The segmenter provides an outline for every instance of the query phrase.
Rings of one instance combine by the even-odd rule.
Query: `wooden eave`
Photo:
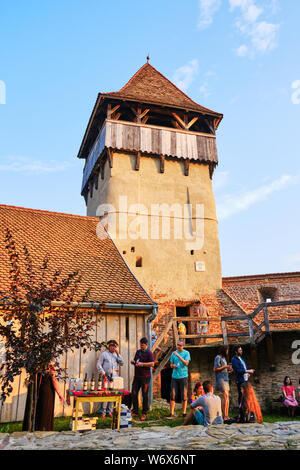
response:
[[[85,158],[89,152],[90,148],[98,134],[101,123],[101,111],[103,108],[103,122],[106,117],[106,109],[104,109],[104,105],[105,101],[110,102],[114,101],[117,102],[128,102],[140,105],[151,105],[157,108],[166,108],[172,112],[178,110],[187,112],[191,112],[202,117],[206,116],[215,119],[216,121],[215,129],[217,129],[224,115],[205,108],[201,111],[192,107],[186,107],[164,104],[160,104],[156,102],[149,100],[142,102],[133,98],[121,96],[118,96],[117,93],[105,94],[99,93],[90,118],[86,130],[78,153],[77,158]]]

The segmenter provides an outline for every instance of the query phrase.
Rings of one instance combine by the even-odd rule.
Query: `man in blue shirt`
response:
[[[171,368],[173,369],[171,383],[170,406],[170,414],[169,418],[174,417],[174,413],[176,396],[178,389],[181,393],[182,407],[182,414],[185,418],[186,414],[187,402],[188,371],[188,366],[191,359],[190,354],[187,350],[184,350],[184,344],[182,340],[177,341],[177,349],[172,355],[170,359]]]
[[[255,372],[254,369],[247,369],[247,365],[242,357],[242,353],[243,353],[241,346],[237,346],[234,350],[234,354],[235,354],[232,359],[232,366],[235,376],[235,381],[237,385],[238,393],[238,404],[240,405],[242,397],[241,386],[241,384],[248,381],[249,376]]]

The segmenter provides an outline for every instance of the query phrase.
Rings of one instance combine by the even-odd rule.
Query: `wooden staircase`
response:
[[[274,367],[274,357],[271,333],[279,330],[272,328],[272,325],[285,324],[299,324],[300,330],[300,312],[292,318],[280,319],[272,319],[269,315],[268,308],[273,307],[281,307],[293,305],[300,305],[300,300],[286,300],[287,301],[261,303],[251,314],[236,315],[234,316],[212,317],[208,318],[209,323],[213,323],[217,322],[220,328],[216,328],[222,333],[201,335],[197,334],[178,335],[177,323],[181,321],[188,322],[196,322],[200,320],[196,317],[173,317],[168,323],[152,347],[153,354],[159,346],[162,350],[162,358],[158,365],[154,371],[152,376],[156,377],[167,364],[173,351],[175,350],[178,339],[214,339],[217,341],[211,341],[207,344],[186,344],[184,348],[201,348],[214,347],[221,344],[228,345],[238,342],[242,342],[251,345],[251,351],[254,351],[253,361],[256,362],[255,353],[257,345],[266,338],[269,358],[271,363],[271,367]],[[247,321],[248,324],[244,331],[234,332],[230,331],[229,322],[236,322],[238,321]],[[260,325],[254,320],[262,310],[264,318]]]

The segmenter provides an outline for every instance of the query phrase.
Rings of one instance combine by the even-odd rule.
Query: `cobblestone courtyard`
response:
[[[81,434],[72,431],[56,432],[41,432],[29,433],[17,432],[10,434],[0,434],[0,450],[109,450],[113,451],[120,450],[204,450],[216,450],[231,449],[240,450],[277,449],[281,450],[300,449],[300,422],[277,422],[279,423],[251,424],[238,424],[211,426],[207,428],[200,426],[179,426],[174,428],[166,427],[131,428],[119,430],[101,430],[91,431]]]

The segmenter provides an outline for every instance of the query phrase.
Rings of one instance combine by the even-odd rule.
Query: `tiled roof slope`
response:
[[[147,63],[142,66],[123,88],[119,92],[101,93],[101,96],[106,97],[129,99],[139,101],[145,103],[152,103],[160,105],[168,105],[200,112],[214,114],[220,118],[224,115],[215,112],[196,103],[151,65]]]
[[[10,206],[0,205],[0,282],[1,290],[6,290],[9,285],[8,276],[10,265],[4,241],[6,227],[10,229],[16,243],[18,252],[22,253],[23,245],[26,244],[33,259],[35,265],[40,266],[45,255],[50,254],[49,272],[53,274],[56,269],[62,268],[65,276],[78,270],[82,271],[82,279],[78,293],[78,301],[88,288],[92,289],[88,301],[106,303],[119,303],[149,305],[154,303],[131,272],[110,237],[99,239],[96,234],[96,228],[100,219],[95,218]]]

